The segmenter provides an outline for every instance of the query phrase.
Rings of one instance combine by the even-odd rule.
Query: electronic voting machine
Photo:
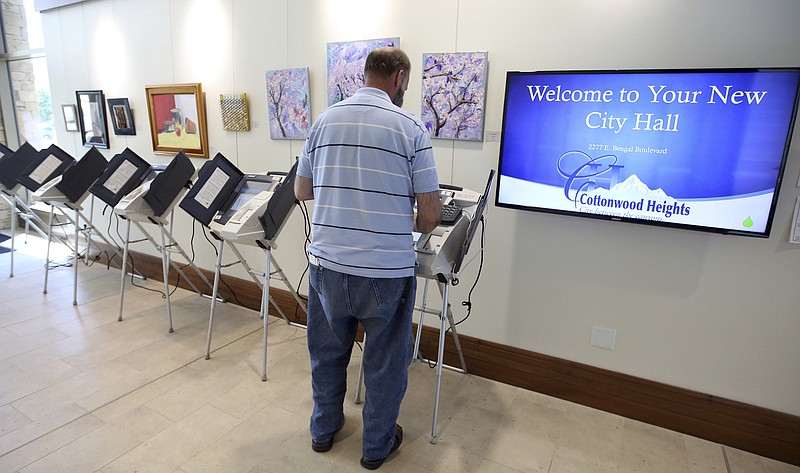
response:
[[[33,199],[52,205],[63,205],[75,209],[80,209],[83,202],[89,195],[89,189],[107,168],[108,163],[102,154],[96,148],[91,147],[80,160],[71,162],[62,174],[55,176],[34,192]]]
[[[459,272],[462,264],[482,218],[489,198],[494,178],[495,171],[491,169],[486,187],[483,194],[457,187],[440,185],[440,196],[442,200],[443,208],[450,207],[450,211],[455,210],[455,217],[442,223],[430,233],[415,236],[415,250],[417,262],[417,275],[426,278],[437,279],[439,274],[449,279]]]
[[[67,169],[75,164],[75,159],[56,145],[52,145],[38,152],[32,160],[27,168],[21,172],[17,179],[17,181],[30,191],[34,193],[46,184],[55,183],[53,180],[61,176]]]
[[[273,240],[282,228],[295,203],[293,184],[296,163],[288,173],[274,172],[263,174],[249,174],[243,173],[225,158],[220,153],[214,159],[203,166],[199,173],[197,182],[181,203],[180,206],[192,216],[211,228],[214,234],[226,241],[263,247],[265,242],[271,242],[271,246],[275,246]]]
[[[113,208],[129,193],[139,186],[151,169],[150,165],[129,148],[125,148],[122,152],[112,157],[106,169],[90,188],[91,193]]]
[[[137,188],[121,199],[114,209],[114,213],[128,219],[166,225],[172,210],[179,200],[188,190],[195,173],[195,169],[189,158],[181,150],[168,165],[151,165],[149,172],[145,175],[144,180]]]
[[[8,194],[13,194],[19,189],[20,185],[17,179],[36,158],[39,152],[26,141],[15,151],[10,153],[4,153],[0,160],[0,190]]]

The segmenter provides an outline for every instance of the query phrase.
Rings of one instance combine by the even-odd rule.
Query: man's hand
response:
[[[416,194],[417,208],[417,212],[415,216],[414,231],[422,233],[428,233],[432,231],[438,226],[441,221],[441,202],[439,190],[433,192]]]

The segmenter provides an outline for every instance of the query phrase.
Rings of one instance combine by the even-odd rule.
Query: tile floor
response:
[[[311,406],[309,370],[304,330],[270,318],[267,383],[260,380],[262,325],[256,313],[230,304],[218,304],[211,360],[204,360],[209,301],[179,288],[172,298],[175,333],[167,333],[165,302],[159,294],[127,285],[123,322],[118,322],[120,272],[100,266],[79,266],[78,305],[72,306],[72,268],[63,267],[50,271],[48,294],[43,295],[44,253],[34,239],[26,245],[17,242],[14,277],[9,279],[9,254],[0,254],[0,472],[161,472],[170,473],[360,472],[360,409],[348,392],[346,425],[330,453],[312,453],[307,428]],[[410,386],[399,418],[406,434],[403,446],[380,470],[385,472],[582,473],[664,472],[799,473],[800,468],[607,413],[477,377],[445,371],[439,425],[440,441],[435,445],[429,443],[436,372],[421,362],[410,367]],[[350,386],[354,386],[359,354],[355,349]],[[149,280],[141,284],[158,289],[161,284]]]

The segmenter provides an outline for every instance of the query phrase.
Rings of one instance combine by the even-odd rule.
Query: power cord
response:
[[[170,296],[175,293],[180,283],[183,270],[194,263],[195,258],[194,241],[196,229],[196,225],[197,221],[193,219],[192,232],[190,239],[190,243],[191,257],[189,261],[178,269],[177,274],[177,279],[175,284],[175,288],[170,292]]]
[[[134,275],[136,271],[135,266],[134,256],[129,253],[128,258],[130,262],[131,269],[130,276],[130,282],[132,286],[152,292],[156,292],[165,297],[163,291],[157,290],[142,285],[136,284]],[[119,227],[120,217],[114,213],[115,219],[115,232],[120,241],[124,243],[125,239],[121,235]],[[121,247],[114,238],[110,231],[110,218],[109,221],[109,226],[108,233],[115,245],[119,248]],[[121,270],[124,274],[126,270],[126,261],[121,261]],[[128,244],[133,243],[137,243],[146,240],[141,238],[140,240],[128,241]],[[103,215],[105,212],[106,206],[103,211]]]
[[[245,306],[238,298],[237,294],[233,289],[224,279],[220,273],[219,277],[221,282],[226,286],[233,296],[238,305],[245,307]],[[207,227],[203,226],[202,228],[204,237],[211,246],[213,250],[216,257],[218,258],[219,254],[216,246],[210,238],[207,233]],[[228,267],[240,263],[240,261],[236,261],[225,265],[221,265],[221,267]]]
[[[472,294],[476,287],[482,273],[484,261],[485,231],[485,220],[482,216],[480,221],[481,225],[480,255],[480,259],[478,271],[476,278],[468,293],[467,301],[462,301],[461,305],[467,308],[466,316],[454,324],[456,326],[467,320],[471,314],[472,304],[471,300]]]
[[[481,276],[484,262],[485,234],[485,218],[482,216],[480,220],[481,226],[481,234],[479,255],[480,261],[477,275],[475,280],[468,293],[467,299],[460,304],[467,309],[466,315],[452,326],[447,328],[445,335],[454,327],[466,321],[471,316],[472,303],[471,299],[473,291],[474,291]],[[427,363],[430,368],[436,368],[437,363],[424,356],[420,349],[420,354],[422,358],[428,360]],[[446,314],[441,314],[442,317],[446,317]]]

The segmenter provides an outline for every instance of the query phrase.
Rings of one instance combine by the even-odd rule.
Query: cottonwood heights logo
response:
[[[574,203],[576,207],[580,193],[590,192],[600,187],[611,189],[619,182],[619,174],[624,165],[617,165],[618,159],[615,155],[606,155],[593,158],[581,151],[568,151],[560,156],[557,163],[557,171],[568,180],[564,185],[564,193],[567,199]],[[570,172],[564,166],[574,166],[578,162],[577,168]],[[606,186],[599,185],[599,183],[606,184]]]

